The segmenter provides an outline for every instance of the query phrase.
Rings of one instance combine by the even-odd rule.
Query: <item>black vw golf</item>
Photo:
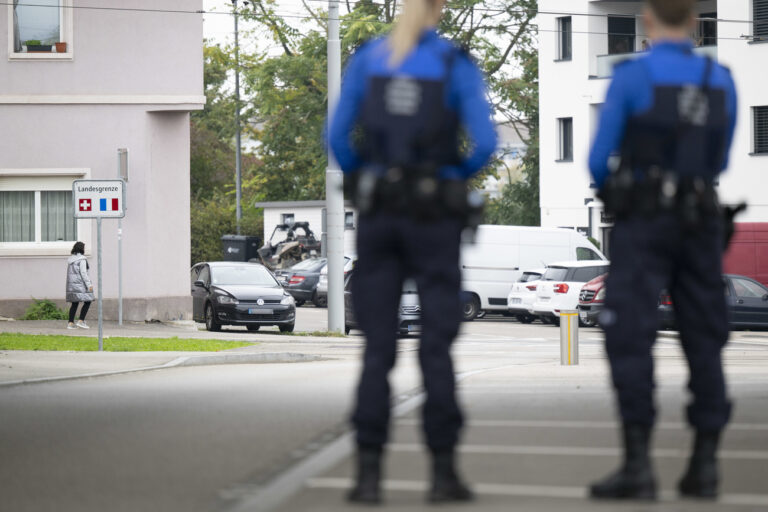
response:
[[[193,317],[195,321],[205,322],[207,330],[218,331],[222,325],[244,325],[251,331],[257,331],[261,325],[277,325],[281,332],[293,332],[295,320],[295,302],[292,296],[283,290],[269,270],[259,264],[234,262],[203,262],[192,266],[191,276],[193,303]]]

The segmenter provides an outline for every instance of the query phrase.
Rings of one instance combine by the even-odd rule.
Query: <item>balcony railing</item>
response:
[[[630,59],[635,59],[645,54],[647,52],[634,52],[628,53],[608,55],[603,55],[597,56],[597,71],[596,78],[608,78],[612,76],[614,67],[620,63]],[[701,55],[709,55],[712,59],[717,60],[718,54],[717,46],[704,46],[694,48],[694,53]]]

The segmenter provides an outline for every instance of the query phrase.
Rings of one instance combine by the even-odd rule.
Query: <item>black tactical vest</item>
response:
[[[404,169],[416,167],[437,169],[442,166],[461,164],[458,146],[459,126],[459,116],[445,104],[454,59],[458,51],[451,49],[445,57],[445,73],[440,80],[415,78],[401,75],[370,77],[359,121],[362,132],[362,139],[359,144],[359,149],[365,161],[373,165],[386,168],[399,167]]]
[[[674,172],[680,179],[701,178],[711,183],[721,169],[727,144],[728,123],[725,90],[710,88],[712,61],[708,57],[701,85],[681,85],[671,86],[659,85],[654,88],[654,102],[651,109],[629,120],[621,151],[621,167],[634,170],[640,180],[649,169],[656,168],[665,172]]]

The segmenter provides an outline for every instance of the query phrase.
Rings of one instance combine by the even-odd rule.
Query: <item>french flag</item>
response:
[[[105,198],[100,198],[100,211],[119,211],[119,203],[118,198],[113,198],[109,199]]]

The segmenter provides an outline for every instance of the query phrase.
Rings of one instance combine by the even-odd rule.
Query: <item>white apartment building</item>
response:
[[[644,0],[605,1],[601,0],[540,0],[538,20],[540,45],[540,146],[541,152],[540,191],[541,221],[543,227],[567,227],[588,229],[608,253],[607,242],[611,222],[603,214],[599,201],[595,199],[587,164],[589,149],[597,127],[600,109],[610,82],[613,66],[619,61],[641,55],[647,38],[640,17]],[[768,222],[768,59],[768,0],[698,0],[697,9],[698,16],[712,21],[700,20],[695,34],[696,52],[709,54],[732,70],[739,96],[738,121],[729,167],[720,180],[721,200],[726,203],[747,200],[749,211],[739,218],[739,222]]]
[[[187,318],[192,313],[189,280],[190,228],[190,160],[189,111],[203,108],[202,0],[13,0],[0,4],[0,267],[4,278],[0,293],[0,316],[20,317],[33,298],[54,300],[64,306],[67,258],[76,239],[84,242],[96,286],[96,221],[73,218],[72,181],[79,179],[117,179],[117,148],[128,148],[128,180],[126,186],[126,215],[122,222],[124,319],[137,321]],[[118,290],[118,220],[103,221],[103,293],[106,319],[116,319]]]

